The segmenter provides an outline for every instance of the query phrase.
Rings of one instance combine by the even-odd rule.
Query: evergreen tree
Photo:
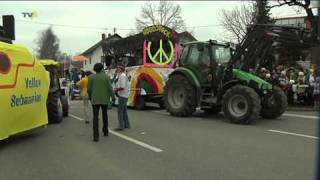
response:
[[[275,22],[273,18],[270,17],[271,13],[270,14],[271,7],[267,4],[269,4],[267,0],[255,0],[254,11],[254,15],[255,19],[254,20],[254,24],[273,24]]]

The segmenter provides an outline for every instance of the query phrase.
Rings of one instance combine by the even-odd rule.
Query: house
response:
[[[192,35],[188,32],[186,31],[179,33],[178,34],[180,44],[187,43],[185,42],[197,41],[197,39]]]
[[[291,26],[295,27],[299,27],[309,29],[311,29],[311,25],[310,22],[306,16],[302,16],[298,17],[289,17],[279,18],[275,19],[275,24],[278,25]]]
[[[102,47],[103,41],[101,40],[95,44],[91,47],[89,48],[80,55],[82,55],[87,57],[87,61],[83,61],[83,70],[86,71],[88,70],[93,71],[93,65],[99,62],[103,62],[102,59],[103,54]],[[111,35],[110,33],[106,39],[105,38],[106,43],[115,41],[122,38],[121,36],[115,33],[116,34]],[[103,35],[104,37],[104,34]]]

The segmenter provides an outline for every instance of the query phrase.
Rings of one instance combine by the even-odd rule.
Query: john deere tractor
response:
[[[293,46],[299,46],[304,35],[303,31],[293,28],[276,26],[259,25],[252,27],[240,45],[234,52],[229,44],[223,44],[215,41],[199,42],[191,42],[184,45],[177,67],[170,75],[165,87],[164,98],[165,108],[169,111],[171,115],[183,117],[192,115],[198,106],[206,112],[213,113],[219,113],[221,110],[227,118],[233,123],[250,124],[260,116],[267,118],[276,118],[282,115],[285,111],[287,107],[287,98],[283,91],[279,88],[254,75],[262,66],[272,64],[272,60],[271,55],[281,48]]]

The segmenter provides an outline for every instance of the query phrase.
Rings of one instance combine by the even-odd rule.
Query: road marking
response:
[[[81,118],[71,114],[69,114],[69,116],[74,118],[80,121],[81,121],[85,120]]]
[[[138,140],[134,139],[130,137],[119,133],[111,130],[109,128],[109,133],[110,133],[123,139],[138,145],[155,152],[162,152],[163,150],[158,148],[145,143]],[[84,119],[74,115],[70,114],[69,115],[69,116],[81,121],[85,120]]]
[[[283,116],[293,117],[297,117],[311,119],[318,119],[320,118],[316,116],[304,115],[294,114],[284,113]]]
[[[161,111],[155,110],[157,111],[151,111],[153,112],[166,115],[167,115],[171,114],[165,111]]]
[[[132,138],[119,133],[115,132],[111,130],[109,130],[110,133],[115,135],[126,140],[141,146],[147,149],[151,150],[155,152],[162,152],[163,150],[158,148],[142,142],[138,140],[136,140]]]
[[[304,137],[314,139],[320,139],[318,137],[314,136],[307,135],[295,133],[283,131],[275,130],[270,129],[270,130],[267,131],[272,132],[278,133],[290,135]]]

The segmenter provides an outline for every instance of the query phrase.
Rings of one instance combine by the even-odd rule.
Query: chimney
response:
[[[111,37],[111,34],[109,32],[108,37]]]

